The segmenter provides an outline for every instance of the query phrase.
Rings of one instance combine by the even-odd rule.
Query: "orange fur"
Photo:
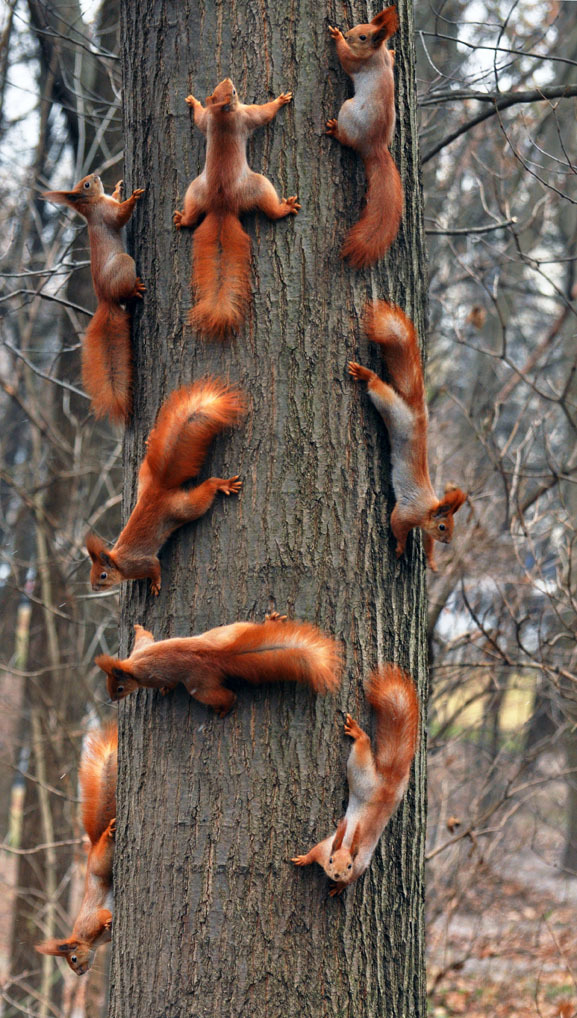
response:
[[[372,264],[382,258],[397,236],[402,215],[403,201],[403,190],[399,172],[388,149],[384,148],[373,157],[367,157],[364,162],[367,179],[367,194],[365,206],[358,222],[349,230],[341,250],[341,256],[349,261],[353,267],[359,269]]]
[[[194,235],[193,252],[192,285],[196,292],[197,302],[190,311],[190,324],[201,332],[221,339],[226,332],[235,331],[242,324],[250,297],[250,239],[243,229],[239,220],[232,213],[209,212],[205,219],[197,228]]]
[[[91,843],[87,861],[84,895],[70,938],[53,938],[38,945],[34,948],[40,953],[64,957],[72,970],[79,975],[84,974],[92,964],[95,949],[110,940],[112,921],[112,890],[116,800],[118,731],[116,725],[112,724],[89,735],[83,751],[79,774],[82,802],[82,814],[83,824]]]
[[[239,101],[233,82],[227,78],[222,81],[207,99],[205,107],[191,95],[185,100],[192,107],[196,126],[208,136],[204,171],[191,182],[186,192],[183,211],[175,211],[173,221],[177,228],[196,226],[201,216],[207,216],[196,230],[193,243],[192,285],[197,301],[190,314],[190,324],[206,335],[222,339],[228,333],[237,330],[244,320],[250,297],[250,241],[238,219],[240,214],[257,208],[273,220],[297,213],[300,208],[295,196],[281,200],[267,178],[252,171],[248,165],[246,154],[247,139],[256,128],[270,122],[292,97],[291,93],[284,93],[273,101],[262,105],[244,105]]]
[[[282,681],[292,681],[306,684],[319,693],[336,690],[340,681],[341,654],[337,643],[314,626],[305,622],[283,620],[273,617],[263,623],[239,622],[213,629],[198,636],[168,639],[154,643],[152,635],[135,626],[137,637],[133,651],[124,661],[102,654],[94,662],[106,672],[108,692],[112,700],[119,700],[142,687],[157,688],[165,692],[181,682],[195,699],[213,707],[222,717],[233,707],[236,697],[223,683],[226,677],[239,678],[254,684]]]
[[[121,306],[124,302],[141,296],[145,289],[136,275],[134,260],[124,251],[121,238],[121,229],[131,217],[136,202],[144,189],[136,189],[127,201],[120,201],[122,180],[118,183],[112,196],[106,196],[99,177],[94,174],[82,179],[72,191],[49,191],[42,195],[46,200],[70,206],[87,220],[90,245],[92,278],[98,305],[84,338],[82,365],[83,384],[91,398],[93,411],[97,417],[108,415],[115,421],[127,421],[131,410],[132,370],[128,312]]]
[[[185,386],[171,393],[159,412],[156,423],[149,435],[145,462],[158,487],[167,488],[179,487],[188,478],[197,475],[207,454],[210,443],[219,432],[238,423],[246,411],[246,399],[240,389],[228,385],[218,378],[208,377],[189,386]]]
[[[122,422],[127,419],[132,401],[131,385],[132,375],[132,360],[130,338],[130,321],[128,312],[119,304],[100,302],[85,334],[82,351],[82,375],[84,387],[91,399],[94,412],[97,419],[107,415],[115,422]]]
[[[350,229],[340,254],[356,268],[362,268],[375,262],[385,254],[397,236],[402,215],[403,191],[400,175],[389,151],[395,127],[393,55],[384,43],[398,30],[398,18],[395,6],[383,10],[368,24],[358,25],[343,36],[339,29],[330,27],[330,33],[336,44],[338,57],[343,68],[355,83],[355,96],[344,103],[337,119],[327,121],[327,132],[343,145],[358,151],[364,162],[367,179],[366,204],[359,221]]]
[[[442,501],[435,495],[429,475],[427,444],[428,420],[423,372],[417,334],[413,324],[400,308],[381,300],[368,305],[365,312],[365,328],[370,339],[382,347],[391,384],[381,381],[375,373],[355,362],[349,362],[349,373],[357,380],[366,382],[369,396],[387,426],[391,450],[392,481],[397,501],[391,516],[391,527],[397,540],[397,556],[403,555],[409,530],[419,526],[423,531],[425,553],[431,569],[436,569],[432,542],[450,543],[453,534],[455,513],[466,500],[466,494],[459,489],[449,486]]]
[[[207,378],[173,392],[164,403],[148,439],[147,452],[140,469],[138,495],[136,506],[113,548],[107,549],[102,540],[94,535],[87,535],[86,546],[92,561],[91,582],[93,590],[103,590],[128,579],[151,578],[153,593],[158,594],[161,586],[161,571],[157,553],[171,534],[182,525],[198,518],[209,510],[217,493],[237,494],[241,486],[238,477],[224,478],[212,477],[191,489],[182,489],[183,482],[197,475],[206,456],[210,442],[222,430],[237,423],[246,412],[246,401],[242,391],[216,378]]]
[[[376,713],[377,729],[374,752],[369,737],[349,714],[343,731],[354,740],[347,764],[349,799],[346,813],[339,823],[335,832],[316,845],[305,855],[295,857],[292,861],[300,867],[316,862],[321,865],[333,883],[330,895],[338,894],[362,875],[368,867],[383,831],[406,791],[418,736],[419,706],[415,687],[411,677],[396,665],[387,663],[370,675],[365,684],[366,697]]]

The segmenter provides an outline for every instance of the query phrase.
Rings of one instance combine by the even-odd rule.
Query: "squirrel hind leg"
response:
[[[190,228],[194,227],[202,215],[207,211],[207,203],[206,188],[197,178],[192,181],[187,190],[185,195],[183,212],[176,210],[173,214],[173,224],[178,229],[183,227]]]
[[[220,680],[215,677],[211,682],[207,683],[205,677],[198,681],[198,677],[193,676],[191,680],[186,682],[186,687],[190,695],[199,702],[213,708],[220,717],[225,717],[233,708],[237,698],[235,694],[230,690],[220,685]]]
[[[106,267],[101,276],[100,287],[107,298],[113,301],[123,301],[134,297],[137,286],[137,281],[135,262],[131,256],[123,252],[117,254],[106,263]]]
[[[280,199],[272,183],[263,175],[254,173],[251,178],[250,185],[250,194],[255,206],[272,220],[283,218],[291,214],[297,214],[301,207],[298,203],[296,195],[285,199]]]

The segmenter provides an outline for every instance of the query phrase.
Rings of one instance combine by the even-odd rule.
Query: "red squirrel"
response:
[[[347,368],[354,379],[367,381],[368,395],[386,424],[390,443],[393,487],[397,501],[391,516],[391,527],[397,540],[396,557],[403,555],[409,531],[416,527],[422,528],[425,554],[430,567],[436,571],[433,540],[448,544],[453,536],[454,516],[468,496],[458,488],[447,486],[443,499],[439,501],[432,487],[428,470],[427,436],[428,419],[423,372],[416,331],[413,324],[400,308],[381,300],[366,306],[364,325],[369,338],[382,347],[391,384],[385,383],[372,371],[352,361]]]
[[[336,44],[338,57],[345,72],[353,79],[356,94],[342,105],[337,119],[327,120],[327,133],[342,144],[359,152],[364,162],[368,186],[366,204],[359,221],[350,229],[340,254],[356,269],[368,266],[382,257],[392,244],[398,232],[402,214],[403,192],[400,176],[389,150],[395,126],[394,83],[393,72],[394,54],[384,43],[398,30],[398,17],[395,5],[379,12],[370,24],[357,25],[344,36],[338,28],[330,27],[329,31]]]
[[[341,654],[338,643],[311,624],[299,621],[288,621],[275,612],[267,616],[264,623],[238,622],[212,629],[200,635],[186,638],[173,638],[155,642],[154,636],[139,625],[135,626],[135,642],[130,656],[123,660],[102,654],[94,661],[107,675],[107,690],[112,701],[120,700],[142,687],[157,688],[164,694],[182,683],[192,697],[201,703],[211,706],[222,718],[232,709],[236,700],[235,694],[223,685],[225,677],[240,678],[252,684],[259,684],[280,681],[294,681],[309,685],[316,692],[335,691],[340,681]]]
[[[366,871],[384,829],[407,789],[412,761],[415,753],[419,721],[419,707],[414,683],[409,675],[393,664],[386,664],[370,675],[365,685],[366,697],[376,713],[377,726],[376,749],[373,753],[370,738],[350,715],[346,716],[344,733],[354,739],[347,763],[349,801],[345,815],[340,821],[335,832],[312,848],[308,853],[291,859],[298,866],[305,866],[315,862],[322,866],[333,885],[329,893],[333,896],[339,894]]]
[[[136,273],[134,260],[124,250],[121,238],[121,230],[131,217],[136,202],[145,191],[141,188],[136,189],[126,201],[121,201],[122,180],[118,182],[112,195],[106,195],[99,175],[93,174],[82,179],[72,191],[45,191],[42,197],[52,202],[68,205],[87,220],[90,246],[92,278],[98,305],[84,337],[82,355],[82,375],[84,387],[91,398],[93,411],[97,417],[110,416],[112,420],[122,422],[128,419],[131,409],[132,363],[131,359],[129,314],[122,304],[134,298],[141,298],[145,288]]]
[[[246,157],[247,140],[256,128],[271,122],[281,108],[292,100],[292,93],[288,92],[263,105],[241,103],[232,80],[227,78],[218,84],[212,95],[207,97],[205,107],[191,94],[185,99],[194,111],[194,123],[207,136],[206,157],[203,172],[191,182],[186,192],[183,211],[175,211],[173,218],[175,227],[194,227],[202,214],[205,218],[194,234],[193,247],[192,284],[197,301],[190,314],[190,324],[206,335],[221,338],[228,332],[236,330],[243,322],[250,297],[250,239],[241,226],[239,215],[257,208],[274,220],[298,213],[300,207],[295,196],[280,200],[268,178],[251,170]]]
[[[152,594],[158,595],[161,588],[161,569],[157,554],[170,535],[181,526],[204,515],[212,505],[218,491],[227,495],[239,493],[242,484],[237,475],[227,479],[212,477],[191,489],[181,487],[186,480],[197,475],[206,455],[210,441],[223,429],[237,423],[247,410],[243,392],[218,379],[210,377],[172,392],[160,410],[156,423],[147,440],[147,452],[139,471],[137,501],[132,514],[113,547],[108,549],[102,539],[93,534],[87,535],[86,546],[92,561],[90,581],[94,591],[106,590],[124,580],[150,578]]]
[[[39,953],[64,957],[72,970],[78,975],[82,975],[91,967],[97,947],[110,941],[113,915],[112,888],[115,831],[118,733],[116,725],[112,724],[89,734],[82,755],[79,774],[82,803],[82,822],[91,844],[88,854],[83,900],[71,934],[67,939],[53,938],[35,946]]]

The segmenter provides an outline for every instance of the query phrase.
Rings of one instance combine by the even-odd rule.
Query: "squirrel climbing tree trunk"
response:
[[[135,314],[134,416],[125,440],[125,519],[135,500],[137,465],[157,409],[173,388],[210,373],[241,384],[253,403],[245,424],[214,443],[205,474],[242,473],[243,487],[239,500],[221,500],[206,516],[175,534],[161,553],[163,584],[157,599],[141,581],[122,592],[121,652],[128,652],[137,621],[161,637],[185,635],[239,619],[261,620],[270,608],[316,623],[343,641],[347,664],[342,689],[336,697],[316,698],[305,688],[281,684],[257,689],[239,684],[237,706],[222,720],[179,689],[165,697],[147,689],[121,703],[111,1018],[199,1018],[206,1015],[358,1018],[362,1015],[425,1016],[423,854],[425,823],[423,745],[417,757],[409,793],[388,828],[366,875],[340,898],[331,899],[321,869],[296,870],[288,860],[324,836],[344,810],[349,742],[343,735],[343,711],[350,711],[363,727],[374,728],[362,690],[362,678],[381,661],[394,660],[413,674],[425,698],[426,674],[424,565],[419,537],[410,537],[406,557],[397,563],[388,517],[393,504],[386,435],[378,416],[346,371],[351,358],[378,369],[380,360],[361,331],[360,316],[367,297],[397,300],[424,335],[424,256],[418,163],[411,3],[400,3],[395,65],[397,122],[393,152],[406,190],[401,231],[386,260],[366,271],[353,271],[338,257],[343,238],[362,206],[365,182],[360,159],[325,136],[325,120],[336,115],[350,89],[327,28],[340,22],[336,10],[301,4],[297,23],[278,0],[261,7],[253,1],[219,5],[151,0],[145,8],[123,1],[122,12],[126,188],[147,187],[129,229],[129,240],[148,293]],[[189,329],[191,240],[188,231],[174,231],[171,216],[204,163],[205,142],[184,99],[189,92],[202,100],[229,74],[243,102],[265,102],[291,89],[295,100],[248,143],[251,168],[266,174],[282,196],[298,194],[302,213],[274,223],[255,213],[242,219],[252,241],[252,300],[245,326],[234,341],[207,342]],[[366,5],[360,4],[355,20],[366,20]]]

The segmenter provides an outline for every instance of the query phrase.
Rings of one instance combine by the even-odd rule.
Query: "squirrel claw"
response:
[[[289,207],[289,212],[292,214],[298,214],[298,212],[301,208],[301,206],[298,202],[298,196],[294,195],[284,199],[285,204]]]
[[[143,188],[138,188],[134,190],[133,189],[132,196],[130,196],[134,199],[137,199],[141,197],[141,195],[145,193],[145,189]]]
[[[342,33],[340,29],[336,27],[328,25],[328,29],[329,33],[334,40],[338,39],[340,36],[342,39]]]
[[[276,611],[271,611],[265,615],[265,621],[274,621],[279,622],[288,620],[288,615],[282,615]]]
[[[344,734],[356,740],[360,736],[363,734],[356,720],[349,714],[347,714],[344,725]]]
[[[283,105],[287,104],[293,100],[293,94],[290,90],[289,92],[281,93],[279,96],[277,101]]]
[[[294,857],[290,860],[292,863],[298,866],[303,866],[307,865],[306,858],[306,856],[300,855],[301,856]]]
[[[161,588],[161,580],[159,579],[157,580],[151,580],[151,592],[155,597],[159,596]]]
[[[326,121],[326,133],[331,136],[335,136],[338,130],[338,121],[336,118],[332,118]]]
[[[329,893],[330,897],[338,896],[342,894],[344,890],[346,885],[340,884],[336,884],[330,888]]]
[[[218,490],[226,495],[237,494],[240,492],[243,482],[239,479],[240,475],[236,475],[228,479],[220,482]]]
[[[360,381],[362,380],[369,381],[373,373],[370,369],[365,368],[356,362],[352,361],[348,363],[348,372],[355,380]]]
[[[176,228],[180,229],[182,224],[182,220],[184,213],[176,209],[173,214],[173,223]]]
[[[198,104],[199,105],[200,105],[199,100],[198,100],[191,94],[189,94],[186,98],[185,96],[185,101],[189,106],[193,107]]]

